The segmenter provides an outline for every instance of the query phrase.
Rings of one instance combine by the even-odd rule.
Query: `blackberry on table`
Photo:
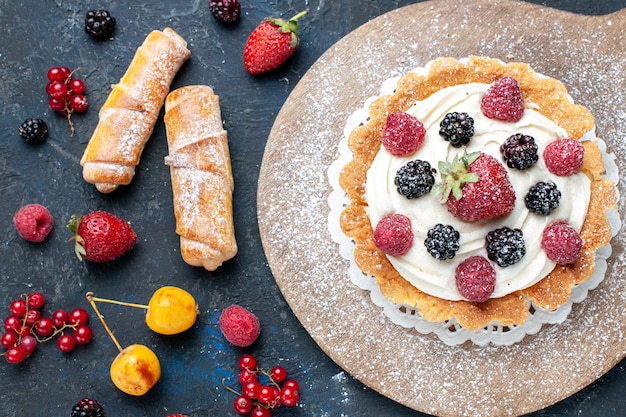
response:
[[[241,6],[238,0],[209,0],[209,7],[210,11],[215,18],[219,21],[223,23],[234,23],[239,19],[241,11]]]
[[[112,37],[116,23],[115,18],[110,15],[109,11],[101,9],[96,10],[91,10],[87,12],[85,20],[85,29],[86,33],[97,39],[102,40],[109,39]]]
[[[82,399],[73,407],[71,412],[70,417],[106,417],[103,407],[95,400],[87,397]]]
[[[418,160],[414,160],[409,162],[398,170],[395,177],[394,182],[397,187],[397,191],[409,199],[414,199],[430,192],[434,184],[435,180],[431,166],[427,161]]]
[[[424,244],[431,255],[436,259],[444,260],[453,258],[460,247],[459,242],[460,234],[454,227],[449,225],[437,224],[427,232],[427,237],[424,242]]]
[[[561,193],[554,182],[550,181],[551,182],[539,182],[530,188],[527,194],[525,195],[524,200],[526,207],[532,212],[539,215],[549,215],[554,209],[558,208],[560,203]]]
[[[440,127],[439,134],[453,146],[458,148],[468,144],[471,138],[474,134],[474,120],[467,113],[452,112],[445,115],[443,120],[440,123]]]
[[[506,227],[502,227],[489,232],[486,237],[486,247],[489,259],[495,262],[501,267],[507,267],[512,265],[519,261],[526,253],[525,243],[523,237],[523,232],[519,229],[513,229]]]
[[[41,119],[37,118],[28,118],[19,126],[18,131],[19,135],[25,142],[34,144],[44,142],[48,138],[49,132],[48,127],[45,121]]]
[[[520,170],[524,170],[528,168],[538,161],[538,148],[533,137],[529,135],[518,133],[507,138],[500,148],[501,153],[504,161],[508,167]]]

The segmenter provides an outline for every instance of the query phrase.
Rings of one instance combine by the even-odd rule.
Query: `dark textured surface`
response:
[[[272,277],[261,246],[256,215],[256,186],[265,143],[276,115],[295,84],[324,51],[351,30],[379,15],[413,1],[284,2],[270,1],[242,2],[242,20],[234,26],[222,26],[210,16],[207,1],[131,2],[111,1],[97,6],[109,9],[119,22],[113,41],[95,42],[84,33],[82,23],[89,6],[80,1],[0,1],[0,94],[2,98],[0,154],[0,228],[4,236],[0,250],[0,301],[7,315],[9,302],[24,292],[41,291],[47,296],[46,313],[58,308],[88,307],[83,295],[90,290],[101,296],[145,304],[160,285],[175,285],[187,289],[197,298],[201,313],[193,330],[174,338],[155,335],[143,323],[143,311],[104,304],[100,309],[123,345],[139,343],[149,346],[160,357],[163,373],[161,380],[145,397],[133,398],[118,391],[109,380],[108,366],[118,352],[100,324],[93,320],[94,341],[70,354],[60,354],[51,342],[41,345],[33,356],[18,366],[0,362],[0,416],[66,416],[81,397],[90,396],[102,402],[109,416],[164,416],[177,412],[193,417],[235,415],[232,406],[233,395],[222,386],[222,379],[235,383],[238,357],[244,352],[257,355],[261,366],[267,368],[280,363],[301,383],[302,398],[298,407],[276,411],[276,416],[405,416],[422,415],[386,399],[343,372],[315,344],[289,309]],[[239,255],[213,273],[187,266],[180,257],[174,226],[169,170],[162,162],[168,151],[161,117],[145,150],[133,182],[110,195],[102,195],[82,180],[79,158],[97,122],[97,111],[149,31],[171,26],[188,41],[192,56],[175,78],[173,87],[198,83],[212,86],[221,99],[222,115],[229,139],[235,182],[234,206]],[[140,239],[136,247],[124,257],[107,265],[80,264],[74,256],[65,225],[71,213],[83,213],[96,209],[108,210],[130,220]],[[281,70],[259,77],[248,76],[241,63],[241,50],[250,31],[265,15],[289,16],[307,7],[311,12],[301,22],[302,45],[298,53]],[[622,393],[626,380],[623,362],[579,393],[532,416],[621,416],[626,402]],[[78,68],[78,76],[86,82],[91,106],[87,113],[73,117],[77,132],[70,138],[67,120],[49,110],[44,90],[46,71],[52,64]],[[243,349],[232,347],[222,337],[216,325],[221,310],[232,303],[242,304],[261,318],[262,336],[253,346]],[[56,219],[55,229],[43,244],[31,244],[16,236],[11,215],[22,205],[35,202],[46,205]],[[536,3],[582,14],[601,15],[626,7],[626,1],[557,1]],[[44,117],[52,131],[48,142],[38,146],[25,145],[17,135],[17,127],[26,117]]]

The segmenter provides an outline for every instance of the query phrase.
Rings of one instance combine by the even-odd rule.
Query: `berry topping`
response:
[[[19,235],[24,239],[31,242],[42,242],[51,231],[53,228],[54,219],[48,210],[43,206],[39,204],[30,204],[20,208],[13,218],[15,226]]]
[[[232,305],[224,309],[219,319],[219,326],[226,339],[235,346],[246,347],[254,343],[260,334],[260,323],[257,317],[251,312],[242,306],[236,305]]]
[[[96,400],[89,398],[82,398],[73,408],[70,417],[105,417],[104,409]]]
[[[501,153],[504,161],[508,167],[521,170],[525,170],[538,161],[538,148],[533,137],[528,135],[518,133],[507,138],[500,148]]]
[[[474,134],[474,120],[466,113],[451,112],[447,114],[440,123],[440,128],[439,133],[445,140],[450,142],[451,145],[457,148],[468,144],[471,138]]]
[[[517,122],[522,118],[524,110],[524,102],[519,84],[513,77],[503,77],[492,84],[481,101],[481,111],[487,118],[494,119],[506,122]]]
[[[443,181],[436,185],[435,192],[440,193],[450,213],[463,221],[470,222],[496,218],[508,214],[513,210],[515,201],[515,193],[508,177],[507,170],[494,158],[484,153],[477,152],[469,154],[464,154],[460,159],[456,155],[451,163],[443,161],[439,163],[439,170]]]
[[[519,261],[526,253],[525,243],[523,237],[523,232],[519,229],[513,229],[506,227],[502,227],[489,232],[486,236],[486,248],[489,259],[495,262],[501,267],[507,267],[512,265]]]
[[[409,162],[398,170],[395,177],[394,182],[397,187],[397,191],[409,199],[414,199],[430,192],[435,182],[434,176],[430,165],[427,161],[417,160]]]
[[[98,9],[100,10],[91,10],[86,13],[85,22],[85,32],[98,40],[110,39],[112,37],[116,23],[115,17],[114,19],[107,10]]]
[[[41,119],[37,118],[28,118],[19,126],[18,131],[20,137],[27,143],[36,144],[44,142],[48,138],[49,132],[48,127],[45,121]]]
[[[238,0],[209,0],[209,8],[214,18],[223,23],[227,23],[227,24],[236,22],[239,18],[241,13],[241,6]]]
[[[565,138],[555,140],[547,145],[543,153],[543,157],[547,168],[552,173],[559,176],[569,176],[578,173],[582,167],[584,155],[584,147],[579,141],[569,138]]]
[[[541,245],[547,256],[550,260],[558,264],[563,265],[570,264],[577,260],[581,253],[583,242],[581,238],[574,228],[564,222],[559,222],[550,225],[544,229],[542,236]]]
[[[549,215],[554,209],[558,208],[560,202],[561,194],[555,183],[550,181],[551,182],[539,182],[530,188],[524,199],[526,207],[532,212],[539,215]]]
[[[382,142],[383,146],[393,155],[398,156],[407,156],[413,154],[422,145],[426,132],[424,125],[415,117],[407,113],[401,112],[388,114],[385,127],[383,131]]]
[[[437,224],[427,232],[427,237],[424,242],[425,245],[429,253],[436,259],[444,260],[453,258],[460,247],[459,243],[460,235],[458,231],[449,225]]]
[[[408,252],[412,245],[414,236],[411,225],[411,220],[407,217],[401,214],[391,214],[382,218],[378,223],[374,231],[374,243],[376,247],[388,255],[393,256],[402,256]]]
[[[483,302],[489,299],[495,288],[495,283],[496,275],[495,270],[486,258],[479,256],[471,256],[459,264],[455,271],[455,279],[457,288],[461,296],[472,302]]]

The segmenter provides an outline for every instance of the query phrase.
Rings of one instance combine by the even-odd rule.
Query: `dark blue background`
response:
[[[423,416],[376,393],[348,375],[323,353],[296,319],[275,284],[262,249],[256,218],[256,188],[264,147],[276,114],[295,85],[317,58],[343,36],[374,17],[414,1],[242,1],[242,18],[235,26],[223,26],[211,17],[206,0],[136,1],[105,1],[96,3],[74,0],[0,0],[0,136],[0,231],[4,234],[0,247],[0,306],[7,316],[9,302],[25,292],[40,291],[47,295],[46,314],[58,308],[86,307],[90,313],[95,336],[91,344],[66,355],[57,351],[52,342],[39,346],[34,355],[19,366],[0,362],[0,416],[68,416],[73,405],[84,396],[93,397],[103,404],[108,416],[163,416],[179,412],[190,417],[235,415],[231,404],[234,397],[221,384],[235,384],[238,358],[243,352],[257,355],[261,368],[281,364],[301,383],[301,401],[297,407],[276,410],[275,416]],[[181,259],[174,224],[169,169],[162,163],[167,151],[163,121],[160,117],[132,184],[105,196],[83,181],[78,161],[97,122],[97,111],[110,92],[110,85],[120,79],[147,32],[169,26],[187,39],[192,56],[179,73],[172,87],[198,83],[212,86],[221,99],[222,115],[229,139],[235,183],[234,208],[239,255],[213,273],[187,266]],[[160,357],[163,373],[160,382],[146,395],[138,399],[119,392],[110,381],[107,370],[117,351],[84,299],[85,292],[145,304],[153,292],[162,285],[175,285],[189,290],[197,299],[201,312],[194,328],[182,335],[169,338],[152,333],[145,325],[142,310],[103,304],[101,310],[123,346],[139,342],[148,346]],[[129,220],[140,238],[133,251],[113,263],[98,265],[77,262],[65,226],[71,213],[84,213],[97,209],[108,210]],[[295,56],[281,69],[259,77],[250,76],[243,70],[241,54],[248,34],[266,15],[288,17],[308,7],[311,11],[301,22],[302,44]],[[609,417],[626,415],[624,361],[604,376],[574,396],[531,416]],[[86,82],[91,109],[72,117],[77,131],[71,138],[67,120],[47,109],[46,72],[51,65],[68,65]],[[246,349],[236,348],[225,342],[216,324],[222,309],[233,303],[245,306],[259,316],[263,330],[258,342]],[[17,236],[12,223],[12,214],[27,203],[41,203],[49,208],[56,220],[54,231],[43,244],[27,243]],[[88,8],[107,8],[119,21],[113,41],[95,42],[83,32],[83,20]],[[534,1],[534,3],[582,14],[603,15],[626,7],[626,1]],[[17,135],[17,127],[27,117],[43,117],[50,126],[50,140],[39,146],[26,145]]]

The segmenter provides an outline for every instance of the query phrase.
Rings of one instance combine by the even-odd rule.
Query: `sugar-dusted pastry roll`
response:
[[[183,64],[190,56],[186,41],[171,28],[167,28],[162,31],[152,31],[137,50],[125,74],[113,88],[108,98],[99,112],[99,121],[80,161],[85,181],[94,184],[101,193],[110,193],[120,185],[130,184],[146,143],[151,135],[173,78]]]
[[[176,231],[180,236],[181,254],[185,262],[194,266],[201,266],[210,271],[217,269],[223,262],[235,256],[237,251],[234,229],[232,205],[232,195],[234,187],[227,137],[227,133],[223,128],[219,102],[219,98],[209,86],[195,85],[176,89],[169,94],[165,102],[165,122],[169,153],[164,162],[170,167],[176,223]]]

